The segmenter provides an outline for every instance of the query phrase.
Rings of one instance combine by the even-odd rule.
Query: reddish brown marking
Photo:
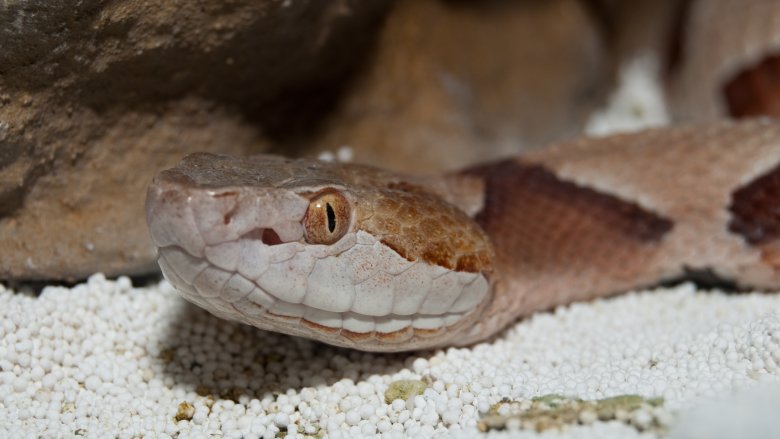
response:
[[[489,258],[486,254],[477,255],[471,254],[459,256],[457,260],[453,261],[455,256],[451,248],[441,243],[430,243],[426,246],[420,245],[423,249],[420,258],[427,263],[437,265],[452,270],[463,272],[474,272],[487,271],[486,267],[490,267],[491,262]],[[397,245],[391,242],[389,238],[383,238],[379,241],[408,261],[412,262],[415,260],[409,256]]]
[[[522,294],[489,306],[510,307],[515,310],[544,309],[580,298],[593,297],[593,291],[615,290],[634,286],[662,248],[660,242],[673,226],[672,222],[633,203],[560,179],[541,165],[508,160],[469,169],[466,173],[483,179],[485,185],[484,208],[475,218],[492,239],[496,253],[497,266],[502,278],[537,287],[539,294]],[[543,293],[543,286],[580,285],[574,289],[567,287],[565,293],[553,286],[551,293]]]
[[[729,225],[729,230],[740,235],[751,245],[762,245],[780,238],[780,164],[768,172],[760,176],[749,183],[737,189],[732,195],[729,210],[732,215]]]
[[[644,209],[635,203],[560,179],[541,165],[523,164],[514,160],[506,160],[499,162],[475,167],[465,171],[467,174],[481,176],[486,180],[485,205],[475,218],[499,244],[504,236],[491,234],[491,230],[498,223],[504,223],[508,213],[513,217],[521,216],[525,213],[531,214],[544,208],[551,215],[562,215],[566,213],[582,217],[588,217],[595,221],[609,226],[613,232],[641,242],[656,242],[672,229],[673,224],[670,220]],[[516,226],[521,227],[525,224],[521,220]]]
[[[334,328],[325,326],[309,321],[305,319],[301,319],[301,322],[306,326],[312,329],[331,334],[337,334],[342,330],[339,328]]]
[[[408,261],[419,261],[453,270],[457,265],[458,259],[463,256],[485,253],[486,257],[477,259],[484,264],[477,266],[471,266],[475,271],[492,272],[492,256],[490,240],[481,228],[462,211],[438,197],[427,193],[413,194],[406,191],[383,189],[373,199],[369,199],[371,209],[358,224],[359,228],[379,238],[382,243]]]
[[[246,233],[241,235],[240,239],[255,240],[260,240],[265,244],[270,246],[273,245],[277,245],[283,243],[279,236],[273,229],[269,228],[255,228]]]
[[[354,332],[346,329],[342,329],[341,334],[342,335],[351,340],[356,342],[360,342],[368,340],[374,338],[374,331],[372,331],[365,333]]]
[[[233,208],[223,216],[223,223],[226,225],[230,224],[231,221],[237,210],[237,206]]]
[[[407,260],[413,263],[413,259],[412,259],[408,256],[406,254],[400,247],[395,245],[385,238],[383,238],[379,241],[383,244],[394,251],[402,257]]]
[[[393,343],[398,343],[406,341],[412,338],[414,334],[414,329],[410,326],[409,326],[400,330],[388,333],[380,332],[376,332],[376,336],[378,340],[382,342]]]
[[[729,113],[732,117],[737,118],[766,115],[767,116],[780,117],[780,54],[770,54],[758,63],[742,70],[724,85],[723,90]]]
[[[220,198],[229,196],[233,196],[237,195],[237,192],[231,191],[227,191],[229,192],[225,192],[213,195],[216,198]]]
[[[447,246],[442,243],[432,243],[423,250],[422,259],[429,263],[437,265],[451,270],[456,267],[450,262],[453,258],[453,251]]]
[[[414,328],[414,334],[422,338],[427,338],[434,337],[442,335],[445,331],[445,327],[439,327],[441,328],[430,329],[426,329]]]
[[[482,264],[479,259],[476,255],[466,255],[458,258],[455,268],[456,271],[465,272],[477,272]]]
[[[261,239],[263,243],[269,246],[277,245],[282,243],[282,241],[278,235],[272,228],[267,228],[262,231]]]

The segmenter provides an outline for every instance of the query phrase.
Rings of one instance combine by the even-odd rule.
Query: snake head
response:
[[[490,299],[493,252],[486,235],[467,215],[429,191],[394,174],[371,167],[263,155],[245,158],[200,153],[188,156],[176,167],[157,174],[147,194],[147,220],[163,274],[186,299],[222,318],[244,322],[260,328],[315,339],[336,345],[376,351],[397,351],[451,344],[460,331],[473,325]]]

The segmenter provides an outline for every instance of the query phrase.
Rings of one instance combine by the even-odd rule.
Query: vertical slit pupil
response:
[[[326,203],[326,209],[328,225],[328,229],[330,233],[334,233],[336,226],[336,222],[335,213],[333,208],[330,203]]]

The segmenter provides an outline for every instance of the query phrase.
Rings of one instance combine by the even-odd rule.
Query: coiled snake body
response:
[[[698,273],[709,273],[743,287],[780,289],[780,125],[765,120],[653,130],[598,139],[581,139],[516,158],[485,164],[440,176],[406,176],[366,166],[264,156],[241,158],[204,154],[189,155],[176,167],[158,174],[147,196],[147,218],[165,278],[188,300],[223,318],[336,345],[372,351],[397,351],[473,343],[494,334],[517,317],[565,303],[608,295]]]

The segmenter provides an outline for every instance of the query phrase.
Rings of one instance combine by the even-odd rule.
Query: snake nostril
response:
[[[274,230],[270,228],[265,228],[262,233],[261,239],[263,243],[269,246],[281,244],[283,242],[278,235]]]

